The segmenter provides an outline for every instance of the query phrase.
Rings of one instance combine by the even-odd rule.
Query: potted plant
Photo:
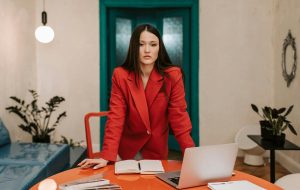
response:
[[[80,147],[82,142],[84,141],[74,141],[72,138],[68,139],[67,137],[63,136],[61,136],[61,140],[57,141],[54,141],[54,143],[59,144],[67,144],[72,148],[76,147]]]
[[[55,121],[56,122],[51,123],[51,119],[54,113],[61,103],[66,100],[63,97],[57,96],[52,97],[47,103],[46,101],[46,105],[40,108],[38,105],[38,96],[37,92],[33,90],[29,90],[33,98],[33,100],[29,103],[27,103],[23,100],[14,96],[12,96],[9,98],[15,101],[16,105],[7,107],[5,108],[10,112],[8,113],[13,113],[19,117],[20,117],[23,123],[18,125],[21,129],[31,134],[33,142],[41,142],[50,143],[50,133],[53,132],[63,118],[66,117],[66,111],[59,113]]]
[[[291,112],[293,109],[293,105],[291,105],[288,109],[284,108],[285,107],[279,109],[273,108],[266,106],[262,108],[262,115],[259,111],[259,110],[256,105],[252,104],[251,103],[252,110],[258,114],[261,118],[260,122],[261,130],[261,135],[264,140],[269,140],[273,141],[278,145],[283,145],[285,141],[285,133],[283,133],[287,128],[295,135],[297,135],[297,133],[290,121],[286,118]]]

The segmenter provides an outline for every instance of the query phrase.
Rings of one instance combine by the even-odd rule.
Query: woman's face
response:
[[[140,35],[140,39],[139,56],[139,63],[142,65],[150,65],[154,64],[158,56],[159,48],[159,40],[154,34],[147,31],[143,31]]]

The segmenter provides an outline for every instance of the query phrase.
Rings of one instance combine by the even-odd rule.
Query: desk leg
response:
[[[275,181],[275,150],[270,150],[270,180],[273,184]]]

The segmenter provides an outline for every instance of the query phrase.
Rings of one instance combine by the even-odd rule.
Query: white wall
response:
[[[272,0],[248,0],[244,1],[236,0],[201,0],[200,3],[200,142],[202,145],[207,144],[214,144],[230,142],[234,142],[234,137],[239,128],[249,124],[258,123],[258,117],[251,109],[250,104],[254,103],[258,105],[270,105],[272,101],[272,73],[273,67],[272,24]]]
[[[20,139],[28,141],[31,140],[31,136],[25,133],[16,126],[20,122],[19,118],[11,116],[4,108],[8,106],[13,105],[13,101],[8,98],[11,96],[16,96],[25,99],[29,98],[28,89],[32,89],[36,88],[37,75],[36,66],[36,58],[34,34],[35,14],[35,6],[34,1],[12,0],[1,0],[0,3],[0,89],[0,116],[10,132],[11,138],[15,140]]]
[[[56,139],[60,139],[61,135],[80,141],[85,139],[84,124],[83,122],[84,114],[91,111],[99,111],[99,18],[99,7],[98,0],[52,0],[46,2],[46,9],[48,16],[48,25],[54,29],[55,33],[55,38],[53,42],[46,44],[36,43],[37,47],[37,71],[38,91],[41,97],[46,100],[55,95],[63,96],[66,100],[61,106],[60,111],[67,110],[67,117],[61,123],[54,135]],[[42,6],[42,1],[36,1],[36,22],[38,26],[41,22],[40,17]],[[99,135],[95,135],[95,140],[99,139]]]
[[[275,26],[273,43],[274,49],[274,78],[274,105],[279,108],[280,107],[287,107],[294,104],[294,108],[289,117],[298,132],[298,136],[293,135],[288,129],[287,132],[287,139],[293,142],[298,145],[300,145],[300,137],[299,139],[300,131],[300,90],[299,70],[300,28],[300,1],[296,0],[292,0],[284,1],[276,0],[275,7],[274,5],[275,11],[274,26]],[[286,38],[290,29],[292,34],[295,39],[297,51],[296,51],[298,58],[298,67],[296,71],[296,76],[289,87],[287,87],[287,84],[283,77],[281,64],[282,60],[282,51],[284,39]],[[282,161],[283,165],[293,172],[300,172],[300,151],[283,151],[279,153],[279,157]],[[290,48],[287,53],[287,70],[289,74],[291,72],[292,64],[292,60],[289,53],[291,53]]]
[[[1,88],[0,95],[1,99],[0,104],[0,115],[10,132],[12,140],[17,140],[30,141],[32,137],[17,127],[20,122],[19,118],[7,112],[4,108],[14,103],[8,98],[11,96],[17,96],[28,100],[32,99],[27,89],[36,89],[40,96],[40,104],[41,106],[52,97],[56,95],[63,96],[66,100],[57,111],[61,112],[67,110],[67,117],[63,120],[53,136],[55,140],[59,140],[61,135],[80,141],[85,139],[83,119],[85,113],[99,110],[99,5],[98,0],[52,0],[47,1],[45,6],[48,16],[48,25],[54,29],[55,33],[55,37],[54,41],[48,44],[42,44],[36,41],[34,37],[34,32],[36,27],[41,24],[42,1],[36,0],[22,1],[24,0],[0,0],[0,63],[1,69],[0,80]],[[99,135],[94,134],[95,142],[99,142]]]

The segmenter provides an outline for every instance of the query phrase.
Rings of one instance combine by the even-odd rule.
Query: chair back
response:
[[[99,157],[100,153],[101,152],[95,152],[93,151],[91,135],[90,124],[90,118],[93,117],[102,117],[107,116],[108,112],[106,111],[102,111],[104,112],[91,112],[86,114],[84,118],[85,126],[86,139],[87,145],[87,157],[90,158],[95,158]]]

